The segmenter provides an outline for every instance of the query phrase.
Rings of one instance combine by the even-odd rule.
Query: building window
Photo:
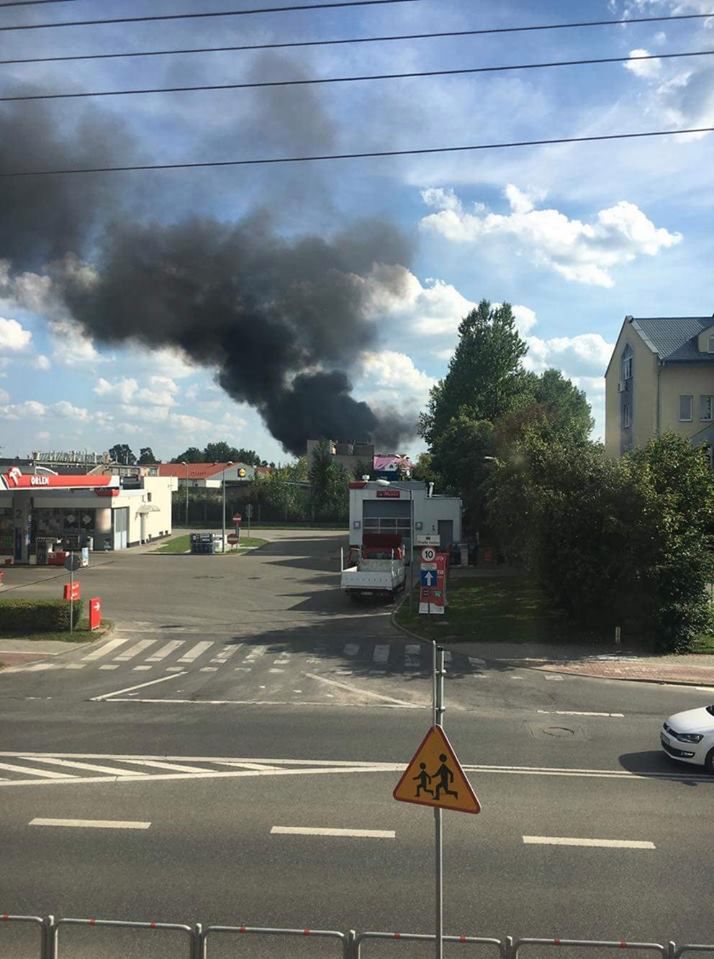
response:
[[[631,409],[629,404],[625,404],[623,407],[623,428],[627,429],[631,427],[632,423],[631,416]]]
[[[679,400],[679,420],[682,422],[692,421],[693,415],[693,395],[680,395]]]
[[[710,334],[708,338],[708,352],[710,353],[714,353],[714,335]]]
[[[623,381],[626,381],[632,379],[632,356],[628,356],[623,359],[622,370],[622,377]]]
[[[713,417],[714,405],[714,395],[700,395],[700,419],[703,421],[711,421]]]

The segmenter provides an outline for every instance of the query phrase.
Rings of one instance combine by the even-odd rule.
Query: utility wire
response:
[[[170,170],[287,164],[354,159],[379,158],[471,152],[522,147],[624,140],[708,133],[714,132],[714,126],[697,128],[637,132],[502,142],[469,145],[331,154],[254,158],[233,160],[131,165],[37,170],[23,170],[0,172],[0,179],[126,172],[157,171]]]
[[[0,103],[9,102],[72,99],[99,97],[114,97],[136,95],[194,92],[211,92],[233,90],[330,84],[464,75],[585,65],[620,63],[652,60],[714,56],[714,50],[697,51],[619,57],[595,58],[510,65],[503,65],[396,73],[392,74],[362,75],[284,80],[256,81],[222,84],[207,84],[183,86],[62,93],[47,93],[0,96]]]
[[[480,29],[456,31],[346,38],[237,45],[233,46],[185,48],[132,52],[101,53],[12,59],[0,60],[0,65],[149,57],[264,50],[275,49],[314,47],[413,40],[478,36],[499,33],[619,25],[633,23],[657,23],[665,21],[692,20],[714,17],[714,12],[710,14],[693,14],[568,23],[546,25]]]
[[[353,7],[422,2],[422,0],[332,0],[326,3],[305,3],[297,5],[268,7],[238,10],[159,15],[148,15],[136,17],[93,20],[67,21],[33,24],[0,26],[2,32],[89,26],[113,24],[136,23],[163,21],[174,21],[204,18],[231,17],[258,14],[275,13]]]
[[[28,6],[41,5],[52,3],[58,3],[77,2],[77,0],[11,0],[11,2],[4,2],[0,3],[0,9],[8,7]]]

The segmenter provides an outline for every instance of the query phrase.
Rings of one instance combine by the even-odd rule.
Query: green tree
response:
[[[202,451],[196,447],[190,447],[170,461],[173,463],[197,463],[206,462]]]
[[[328,519],[337,518],[342,519],[346,517],[348,510],[348,492],[350,477],[346,470],[334,460],[329,442],[323,439],[312,452],[308,472],[312,509],[315,517]]]
[[[138,461],[138,465],[143,465],[156,464],[158,461],[150,447],[140,448],[140,453]]]
[[[472,420],[494,420],[512,408],[514,402],[527,385],[521,362],[527,351],[527,346],[516,328],[511,306],[507,303],[493,307],[484,299],[476,309],[470,312],[459,324],[459,341],[445,377],[431,389],[427,410],[420,416],[419,431],[432,449],[452,418],[465,411]]]
[[[130,447],[126,444],[116,444],[109,449],[109,457],[115,462],[124,465],[136,465],[137,462],[136,457]]]

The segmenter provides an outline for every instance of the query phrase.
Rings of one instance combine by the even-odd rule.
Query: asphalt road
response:
[[[431,932],[433,919],[433,817],[430,810],[394,802],[391,791],[430,723],[428,657],[389,627],[389,608],[351,608],[336,589],[337,537],[302,534],[277,538],[268,549],[241,558],[125,555],[81,574],[120,627],[108,646],[74,648],[46,668],[0,672],[0,825],[3,835],[0,912],[165,921]],[[445,819],[446,926],[452,933],[714,943],[714,918],[711,911],[714,779],[670,761],[658,751],[658,728],[664,715],[712,700],[706,691],[562,677],[506,663],[485,663],[452,650],[447,689],[446,729],[484,807],[479,817],[447,812]],[[68,928],[62,930],[62,956],[180,956],[181,934]],[[209,956],[336,956],[331,940],[223,937],[209,948]],[[33,930],[0,922],[0,956],[25,957]],[[431,955],[431,947],[400,942],[365,945],[364,956]],[[14,595],[57,591],[56,580],[19,588]],[[380,836],[318,834],[320,830],[379,831]],[[37,819],[81,820],[84,826],[37,825]],[[615,841],[609,846],[553,844],[563,840]],[[124,823],[121,828],[88,828],[98,820]],[[313,830],[309,835],[275,832],[274,828]],[[529,946],[536,959],[549,953]]]

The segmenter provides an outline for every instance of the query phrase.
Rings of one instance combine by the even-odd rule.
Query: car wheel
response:
[[[706,771],[710,774],[714,774],[714,748],[710,750],[705,759],[704,767]]]

